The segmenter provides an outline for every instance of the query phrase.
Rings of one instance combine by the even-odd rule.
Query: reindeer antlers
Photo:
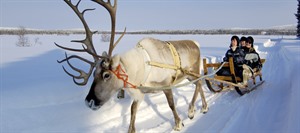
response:
[[[64,0],[71,8],[76,14],[82,23],[84,27],[86,35],[85,39],[81,40],[73,40],[70,42],[81,43],[83,48],[84,49],[76,49],[64,47],[55,43],[56,46],[65,50],[79,52],[86,52],[91,55],[93,56],[94,62],[88,61],[88,60],[76,55],[72,55],[68,57],[66,53],[65,55],[65,59],[58,61],[58,63],[62,63],[66,61],[67,61],[68,65],[75,71],[76,71],[81,74],[78,76],[76,76],[70,73],[63,67],[63,69],[69,76],[73,77],[73,80],[75,84],[80,85],[86,85],[89,78],[96,64],[99,60],[99,58],[106,58],[110,59],[111,58],[113,49],[114,49],[124,35],[126,31],[126,28],[118,40],[114,44],[115,32],[116,14],[117,4],[117,0],[114,0],[114,5],[112,5],[110,0],[106,2],[102,0],[91,0],[94,2],[99,4],[105,8],[109,12],[111,19],[111,35],[109,48],[108,53],[108,57],[106,56],[99,56],[96,51],[94,47],[92,38],[93,34],[97,33],[97,31],[92,32],[89,27],[84,17],[84,13],[88,12],[86,11],[91,11],[96,9],[86,9],[81,12],[79,11],[78,7],[81,1],[81,0],[78,1],[76,5],[72,4],[71,0]],[[88,73],[85,72],[73,66],[69,61],[71,59],[78,59],[87,63],[90,64],[90,68]],[[83,79],[83,82],[77,82],[76,79]]]
[[[102,0],[92,0],[92,1],[97,3],[101,5],[105,8],[106,8],[110,15],[111,19],[111,36],[109,48],[109,50],[108,54],[110,58],[112,56],[112,52],[115,47],[119,42],[124,35],[126,31],[126,27],[124,31],[120,37],[114,45],[114,41],[115,33],[116,15],[117,5],[117,0],[114,0],[114,5],[112,5],[110,0],[109,0],[106,2],[105,2]]]

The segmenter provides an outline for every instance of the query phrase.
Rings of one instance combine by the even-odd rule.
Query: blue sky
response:
[[[297,0],[118,0],[117,23],[117,30],[123,30],[126,26],[128,30],[157,30],[208,29],[231,28],[267,28],[275,26],[296,24],[297,20],[294,14],[297,10]],[[0,11],[0,27],[17,27],[22,26],[30,28],[45,29],[65,29],[82,28],[82,25],[71,9],[61,0],[1,0]],[[90,8],[96,8],[96,10],[91,12],[86,12],[86,18],[92,29],[103,30],[109,29],[109,20],[108,13],[101,7],[95,3],[87,0],[82,0],[82,4],[79,9]]]

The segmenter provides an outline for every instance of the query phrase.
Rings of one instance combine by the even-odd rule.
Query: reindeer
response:
[[[91,31],[84,17],[84,13],[93,9],[86,9],[81,12],[78,8],[81,0],[75,5],[69,0],[64,0],[73,10],[77,15],[83,24],[86,34],[86,38],[82,40],[72,40],[71,42],[81,43],[83,47],[82,49],[75,49],[62,46],[55,43],[56,46],[65,50],[80,52],[85,52],[91,55],[94,60],[93,62],[76,55],[69,56],[65,53],[65,59],[57,62],[60,63],[67,62],[70,67],[75,71],[77,71],[80,75],[76,76],[67,71],[63,65],[64,71],[73,78],[74,83],[81,86],[86,85],[90,76],[93,72],[94,78],[90,90],[85,100],[87,106],[93,110],[97,110],[119,91],[124,90],[132,97],[133,101],[131,107],[131,117],[128,132],[131,133],[135,132],[135,120],[138,107],[143,100],[146,93],[154,93],[163,91],[167,99],[168,104],[172,111],[175,121],[174,130],[181,130],[183,124],[176,111],[172,93],[172,89],[154,89],[157,87],[176,85],[184,79],[193,80],[198,77],[190,73],[192,73],[200,75],[200,52],[199,45],[197,42],[189,40],[171,41],[163,41],[152,38],[146,38],[139,41],[136,47],[122,54],[116,54],[112,56],[113,49],[114,49],[126,32],[126,28],[120,37],[116,42],[114,41],[115,33],[116,14],[117,4],[117,0],[112,4],[110,0],[106,2],[102,0],[91,0],[94,2],[104,7],[109,12],[111,19],[111,35],[108,53],[104,51],[101,56],[97,54],[93,44],[92,36],[96,33]],[[208,108],[200,81],[194,83],[196,86],[193,97],[188,110],[188,116],[191,120],[194,117],[195,109],[194,105],[200,92],[202,103],[202,113],[208,112]],[[71,59],[77,59],[87,63],[90,65],[89,71],[86,72],[73,66],[70,62]]]

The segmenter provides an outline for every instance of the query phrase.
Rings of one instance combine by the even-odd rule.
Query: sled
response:
[[[208,77],[204,79],[210,91],[217,93],[232,90],[236,90],[237,93],[241,95],[243,95],[255,89],[263,83],[264,83],[262,76],[261,70],[254,72],[252,78],[248,81],[248,85],[246,86],[238,84],[242,82],[242,78],[235,75],[234,67],[233,58],[229,58],[229,62],[227,62],[221,67],[225,67],[229,68],[230,72],[230,75],[218,75],[216,74],[212,77]],[[223,64],[221,63],[207,63],[206,59],[203,59],[203,63],[204,75],[207,75],[210,68],[214,70],[218,68]],[[265,59],[261,59],[261,63],[263,64],[266,60]],[[259,81],[257,84],[256,81],[256,77],[259,77]],[[250,82],[252,79],[252,83]]]

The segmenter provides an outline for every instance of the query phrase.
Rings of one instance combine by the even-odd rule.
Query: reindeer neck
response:
[[[121,55],[120,56],[120,63],[123,68],[128,76],[129,79],[128,80],[129,82],[138,86],[140,85],[143,79],[144,75],[144,60],[142,56],[138,51],[137,49],[133,49]]]

